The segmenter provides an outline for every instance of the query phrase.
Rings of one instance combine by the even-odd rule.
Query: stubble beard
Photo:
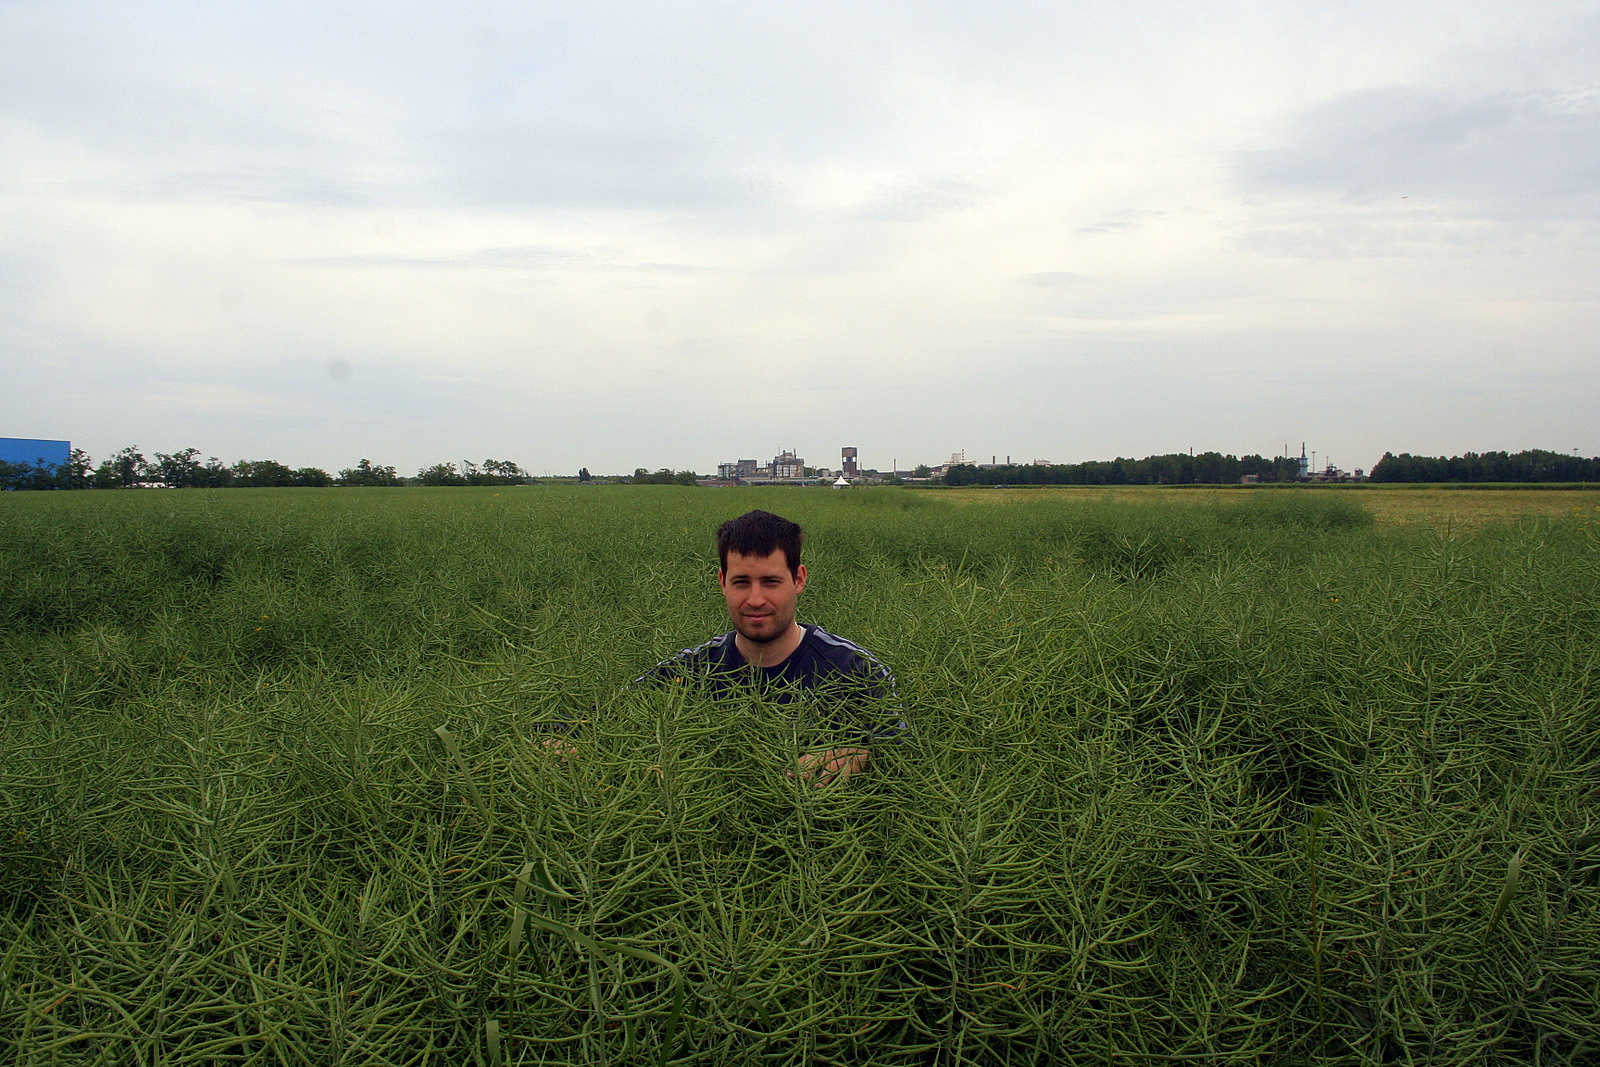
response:
[[[735,628],[745,639],[759,646],[766,647],[775,641],[787,631],[787,627],[770,633],[765,636],[751,630],[749,620],[740,619],[735,622]],[[773,617],[768,617],[761,622],[768,622]]]
[[[737,633],[762,653],[773,644],[784,637],[794,628],[794,616],[790,614],[785,622],[778,614],[763,617],[761,621],[764,625],[761,630],[750,629],[750,621],[740,616],[733,619]],[[765,660],[764,654],[757,659]]]

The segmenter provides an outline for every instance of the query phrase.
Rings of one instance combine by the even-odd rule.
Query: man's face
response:
[[[796,573],[791,574],[784,553],[779,549],[766,556],[748,556],[733,551],[727,554],[726,569],[719,571],[719,581],[726,600],[731,621],[740,635],[753,642],[765,644],[787,633],[794,622],[796,601],[805,586],[806,572],[803,564],[798,566]]]

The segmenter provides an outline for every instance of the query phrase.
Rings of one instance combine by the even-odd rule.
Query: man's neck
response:
[[[735,634],[736,649],[748,664],[768,668],[778,667],[798,648],[805,635],[804,629],[797,621],[783,634],[766,643],[760,643],[749,640],[742,634]]]

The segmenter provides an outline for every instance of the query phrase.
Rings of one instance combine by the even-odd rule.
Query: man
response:
[[[735,629],[661,663],[637,682],[656,680],[702,686],[711,693],[724,694],[752,687],[785,704],[803,696],[828,718],[823,725],[837,735],[851,735],[862,744],[837,745],[799,756],[798,773],[818,785],[847,780],[865,767],[873,754],[869,744],[895,738],[906,729],[896,709],[893,723],[873,722],[871,716],[897,704],[892,675],[870,652],[815,625],[796,622],[796,601],[806,586],[807,572],[800,560],[803,532],[797,524],[767,511],[754,510],[725,523],[718,529],[719,583]]]

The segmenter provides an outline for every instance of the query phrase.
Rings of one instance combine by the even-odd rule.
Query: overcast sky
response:
[[[513,459],[539,474],[694,468],[793,448],[814,465],[837,466],[840,446],[859,446],[863,467],[938,463],[953,453],[1068,462],[1189,450],[1273,454],[1302,443],[1343,468],[1369,467],[1387,450],[1429,454],[1537,447],[1600,455],[1600,4],[1239,0],[1075,2],[501,3],[0,0],[0,436],[69,439],[99,459],[123,445],[341,469],[364,457],[407,473],[441,460]]]

